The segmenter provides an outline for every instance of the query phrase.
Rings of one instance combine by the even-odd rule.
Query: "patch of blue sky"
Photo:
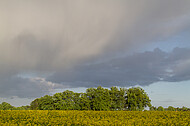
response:
[[[158,107],[158,106],[169,107],[167,106],[181,107],[185,106],[186,107],[190,107],[190,100],[189,102],[190,96],[190,90],[189,92],[190,86],[190,81],[183,81],[181,82],[157,82],[152,84],[148,86],[143,87],[143,88],[147,93],[151,99],[152,101],[152,105]]]
[[[144,51],[152,51],[156,48],[160,48],[162,50],[166,52],[170,52],[175,48],[177,47],[182,48],[190,48],[190,31],[185,31],[187,32],[182,32],[178,34],[175,35],[163,40],[158,40],[152,43],[149,43],[145,45],[139,50],[143,52]]]

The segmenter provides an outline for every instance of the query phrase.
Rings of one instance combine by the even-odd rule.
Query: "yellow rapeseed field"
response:
[[[145,112],[137,111],[71,111],[51,110],[47,111],[43,110],[1,110],[0,113],[0,125],[3,126],[15,126],[20,125],[20,126],[24,125],[33,126],[37,125],[50,126],[62,125],[67,126],[78,126],[76,125],[83,126],[97,125],[102,126],[120,126],[120,125],[124,126],[128,126],[133,125],[140,126],[144,125],[149,126],[159,125],[160,126],[186,126],[190,125],[190,112],[174,112],[176,111],[171,112],[167,111],[163,112],[159,111],[143,111]]]

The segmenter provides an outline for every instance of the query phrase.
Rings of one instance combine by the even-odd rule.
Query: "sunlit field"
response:
[[[61,125],[65,125],[69,126],[73,125],[84,125],[82,126],[91,125],[150,125],[148,126],[157,125],[161,125],[165,126],[178,125],[185,126],[190,125],[190,112],[178,112],[174,111],[172,112],[150,111],[143,111],[145,112],[139,111],[66,111],[48,110],[50,111],[40,110],[1,110],[0,113],[0,125],[42,125],[46,126]]]

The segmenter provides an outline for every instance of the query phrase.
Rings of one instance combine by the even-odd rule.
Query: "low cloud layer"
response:
[[[123,86],[125,87],[138,85],[145,86],[155,82],[162,81],[177,82],[181,81],[190,80],[190,61],[190,56],[187,54],[190,54],[190,49],[180,48],[175,48],[172,52],[166,53],[157,48],[153,52],[149,51],[141,53],[136,53],[132,55],[120,58],[116,58],[112,60],[94,64],[80,65],[68,71],[64,71],[58,72],[49,77],[48,80],[53,82],[60,83],[64,85],[68,85],[72,87],[88,87],[101,85],[106,87],[117,86]]]
[[[67,0],[44,0],[32,1],[20,0],[16,1],[12,0],[5,1],[0,1],[0,14],[1,18],[0,25],[0,61],[0,96],[4,97],[8,96],[31,97],[39,96],[52,89],[58,88],[60,86],[80,87],[81,86],[87,87],[95,86],[99,84],[104,84],[104,86],[110,86],[114,84],[122,86],[139,83],[144,85],[161,80],[172,81],[188,80],[189,70],[188,71],[189,61],[188,57],[180,57],[179,60],[175,58],[185,52],[180,49],[171,53],[166,53],[159,50],[133,55],[123,58],[112,59],[120,54],[128,54],[158,40],[163,40],[190,30],[190,1],[182,0],[172,0],[159,1],[145,0],[137,2],[129,0],[97,0],[93,1],[85,0],[79,0],[75,1]],[[58,86],[47,86],[51,83]],[[45,86],[41,89],[39,83]],[[41,79],[41,81],[36,80],[36,77]],[[97,61],[93,64],[89,61]],[[26,78],[27,73],[31,75]],[[41,73],[44,77],[39,76]]]
[[[83,63],[79,64],[72,68],[65,70],[61,70],[54,73],[45,77],[31,77],[31,75],[26,76],[26,74],[14,76],[14,75],[0,78],[2,82],[7,84],[0,85],[0,95],[4,97],[7,96],[32,97],[37,97],[54,92],[55,89],[73,88],[82,87],[96,87],[100,85],[106,87],[117,86],[126,87],[138,85],[142,86],[146,86],[159,81],[178,82],[183,81],[190,80],[190,75],[189,77],[190,69],[190,56],[187,54],[190,54],[190,49],[184,48],[176,48],[171,52],[164,52],[157,48],[152,51],[148,51],[141,53],[134,53],[134,54],[110,60],[99,62],[94,63],[94,62]]]
[[[8,97],[17,96],[23,98],[33,98],[38,97],[49,94],[55,89],[64,88],[66,88],[67,87],[60,84],[53,83],[49,81],[46,81],[45,78],[36,77],[34,78],[24,78],[17,76],[6,76],[6,78],[0,78],[1,79],[0,92],[0,96],[3,97]]]

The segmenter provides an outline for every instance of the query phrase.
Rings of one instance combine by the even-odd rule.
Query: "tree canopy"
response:
[[[31,109],[48,110],[99,110],[97,111],[105,110],[103,111],[112,110],[133,110],[140,111],[144,110],[144,108],[148,106],[149,108],[151,105],[151,101],[145,91],[141,88],[140,87],[136,88],[128,88],[130,89],[122,88],[112,87],[109,89],[100,86],[96,88],[88,88],[85,93],[76,93],[72,91],[67,90],[61,93],[57,93],[52,96],[47,95],[43,97],[36,99],[35,100],[31,102]]]
[[[132,110],[139,111],[144,110],[145,107],[151,107],[151,103],[150,103],[151,101],[146,93],[142,88],[138,87],[137,88],[135,87],[133,88],[131,88],[127,90],[126,103],[128,110]]]
[[[72,91],[67,90],[63,92],[54,94],[53,96],[47,95],[44,96],[40,98],[37,98],[30,103],[30,106],[26,105],[28,106],[15,107],[9,104],[10,103],[2,102],[0,105],[0,110],[94,110],[99,111],[118,110],[139,111],[141,111],[145,109],[145,107],[149,107],[150,112],[151,111],[190,111],[190,108],[185,107],[179,108],[180,107],[175,108],[171,106],[168,106],[168,108],[163,108],[162,106],[156,107],[151,105],[151,101],[148,96],[147,94],[142,88],[138,87],[133,87],[128,89],[124,88],[112,87],[109,89],[100,86],[96,88],[88,88],[85,93],[76,93]]]
[[[29,110],[30,108],[30,106],[27,106],[15,107],[10,104],[6,102],[2,102],[0,105],[0,110]]]

